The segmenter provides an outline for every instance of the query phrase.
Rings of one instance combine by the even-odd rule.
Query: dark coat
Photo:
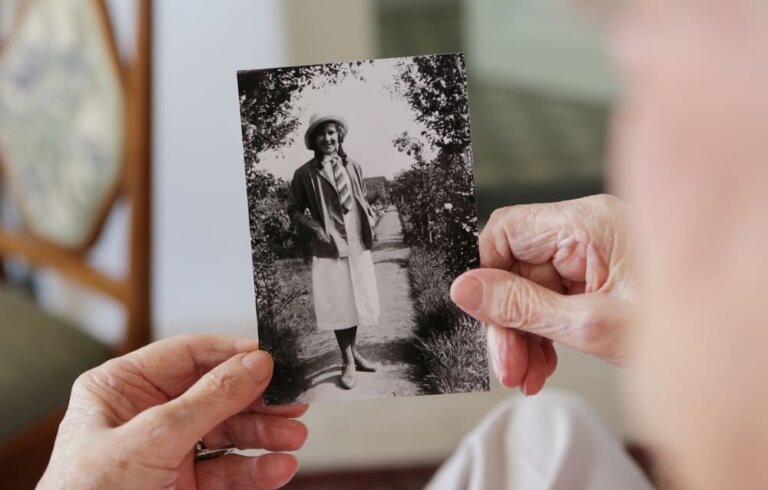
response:
[[[332,177],[323,171],[322,164],[314,157],[295,172],[289,191],[287,211],[292,223],[297,226],[309,228],[313,233],[312,253],[315,257],[328,258],[348,257],[349,248],[340,199]],[[359,207],[361,215],[363,244],[366,250],[372,250],[374,238],[374,216],[367,199],[367,193],[360,165],[352,159],[347,159],[347,168],[353,169],[349,172],[354,200]],[[309,209],[310,217],[305,214],[305,209]]]

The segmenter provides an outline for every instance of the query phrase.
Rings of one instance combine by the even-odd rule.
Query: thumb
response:
[[[628,319],[628,304],[625,300],[612,297],[604,293],[594,293],[568,296],[556,292],[510,272],[496,269],[477,269],[465,273],[455,280],[451,288],[451,299],[465,312],[487,324],[516,329],[545,337],[582,352],[596,356],[614,364],[620,364],[624,354],[622,338]]]
[[[201,438],[229,417],[238,413],[254,402],[262,393],[271,379],[273,368],[272,358],[266,352],[257,350],[249,353],[236,355],[216,367],[204,375],[182,395],[168,402],[146,410],[121,427],[130,435],[129,440],[142,446],[135,448],[176,462],[180,461]],[[134,437],[139,433],[143,437]]]

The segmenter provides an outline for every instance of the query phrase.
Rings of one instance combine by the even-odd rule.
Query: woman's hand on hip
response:
[[[315,228],[314,229],[315,237],[320,241],[323,243],[328,244],[332,241],[330,237],[325,231],[323,228],[319,227]]]
[[[489,351],[495,373],[504,386],[520,388],[523,394],[536,394],[556,368],[557,356],[551,341],[557,341],[568,347],[596,356],[613,364],[620,364],[624,355],[623,333],[626,327],[631,293],[623,203],[608,194],[557,203],[514,206],[495,210],[480,236],[481,268],[464,273],[452,284],[451,297],[464,311],[487,324]]]
[[[287,483],[298,469],[295,457],[287,454],[271,453],[255,457],[229,455],[206,461],[194,462],[194,447],[201,439],[207,447],[262,448],[271,451],[291,451],[302,447],[307,435],[306,426],[293,419],[302,415],[308,407],[264,407],[259,397],[271,379],[273,364],[269,355],[259,350],[255,340],[220,336],[186,335],[156,342],[125,356],[114,359],[81,375],[74,384],[68,410],[60,427],[51,460],[38,488],[92,488],[137,489],[173,487],[182,489],[277,488]]]

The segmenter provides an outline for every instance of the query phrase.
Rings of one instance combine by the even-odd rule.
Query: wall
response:
[[[586,16],[576,10],[577,3],[558,0],[465,0],[467,48],[471,56],[468,62],[476,77],[495,84],[512,84],[571,98],[597,102],[611,101],[617,91],[617,85],[603,49],[598,26],[590,22]]]
[[[284,0],[282,4],[287,22],[283,23],[287,59],[290,65],[298,65],[362,59],[368,58],[373,51],[375,35],[373,17],[375,13],[370,0]]]
[[[280,23],[279,0],[210,2],[205,0],[156,1],[158,26],[156,42],[155,187],[155,313],[157,335],[161,337],[184,331],[205,331],[216,330],[255,335],[255,313],[236,75],[236,70],[278,66],[283,62]]]

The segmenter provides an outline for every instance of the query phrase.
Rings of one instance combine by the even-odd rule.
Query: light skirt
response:
[[[313,258],[312,274],[314,305],[318,328],[322,330],[335,330],[349,328],[355,326],[369,326],[378,324],[380,311],[378,290],[371,252],[364,249],[360,242],[351,240],[349,257],[337,258]]]

